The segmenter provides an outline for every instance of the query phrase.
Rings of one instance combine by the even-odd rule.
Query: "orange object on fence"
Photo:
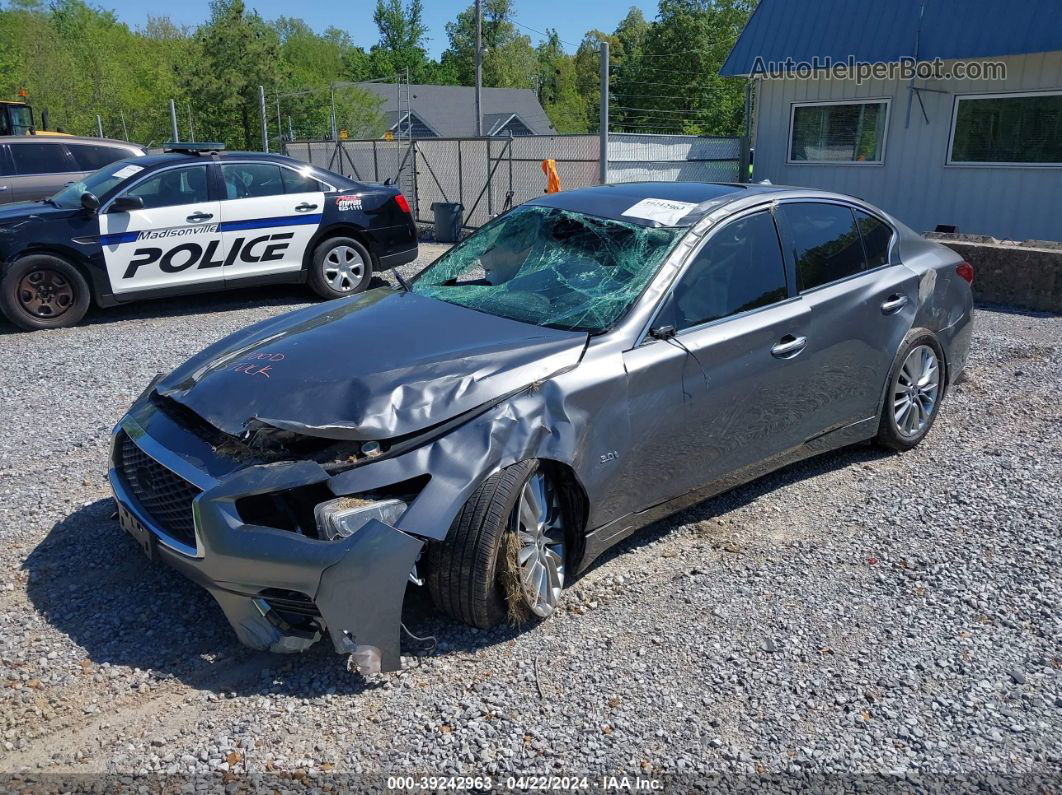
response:
[[[541,164],[542,171],[547,176],[547,183],[545,193],[553,193],[561,191],[561,186],[558,174],[556,168],[556,161],[553,159],[544,159]]]

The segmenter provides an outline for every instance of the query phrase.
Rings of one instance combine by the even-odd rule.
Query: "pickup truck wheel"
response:
[[[6,269],[0,282],[0,308],[7,319],[24,330],[35,330],[73,326],[83,318],[89,307],[90,287],[78,269],[62,258],[50,255],[38,254],[19,259]]]
[[[321,242],[314,251],[309,278],[309,285],[320,296],[327,299],[343,297],[364,291],[368,286],[372,278],[372,259],[368,251],[356,240],[346,237],[334,237]]]
[[[552,615],[559,603],[565,582],[567,511],[557,483],[533,459],[510,466],[485,481],[465,503],[446,539],[429,547],[427,581],[434,605],[455,619],[480,628],[489,628],[508,618],[519,619],[531,615],[542,618]]]

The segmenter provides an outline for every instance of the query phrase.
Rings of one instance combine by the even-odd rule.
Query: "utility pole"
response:
[[[482,85],[482,0],[475,0],[475,129],[476,137],[482,137],[483,133],[482,124],[482,105],[481,101]]]
[[[177,122],[177,117],[174,99],[169,100],[172,142],[176,143],[180,141]]]
[[[259,99],[261,119],[262,151],[267,153],[269,152],[268,129],[266,111],[266,106],[264,86],[259,85]]]
[[[189,134],[189,140],[195,142],[194,124],[193,120],[192,107],[190,101],[188,103]]]
[[[334,142],[338,140],[337,129],[337,125],[335,105],[335,101],[334,84],[330,84],[331,106],[331,115],[330,119],[331,133],[331,138]]]
[[[99,138],[104,138],[103,133],[101,117],[98,113],[97,116],[97,130]]]
[[[123,130],[124,139],[129,142],[129,138],[128,131],[126,121],[124,115],[124,110],[120,109],[120,113]]]
[[[600,167],[600,184],[608,184],[608,154],[609,132],[609,46],[607,41],[601,41],[600,46],[600,114],[599,121],[600,153],[599,157]]]
[[[282,122],[280,100],[278,88],[275,85],[275,92],[277,116],[278,142],[283,137],[282,126]]]

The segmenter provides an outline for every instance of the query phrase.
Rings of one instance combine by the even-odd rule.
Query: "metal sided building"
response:
[[[751,75],[755,95],[753,180],[826,189],[858,196],[881,206],[920,232],[955,226],[955,231],[1015,240],[1062,240],[1062,0],[761,0],[720,71],[725,76]],[[896,64],[940,60],[939,71],[926,78],[884,73],[865,80],[830,73],[829,64]],[[989,61],[1003,65],[1005,74],[990,75]]]

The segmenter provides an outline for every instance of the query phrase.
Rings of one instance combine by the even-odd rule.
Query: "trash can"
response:
[[[435,202],[430,205],[434,215],[434,234],[436,242],[451,243],[458,242],[460,231],[463,224],[463,218],[464,208],[462,204],[449,202]]]

